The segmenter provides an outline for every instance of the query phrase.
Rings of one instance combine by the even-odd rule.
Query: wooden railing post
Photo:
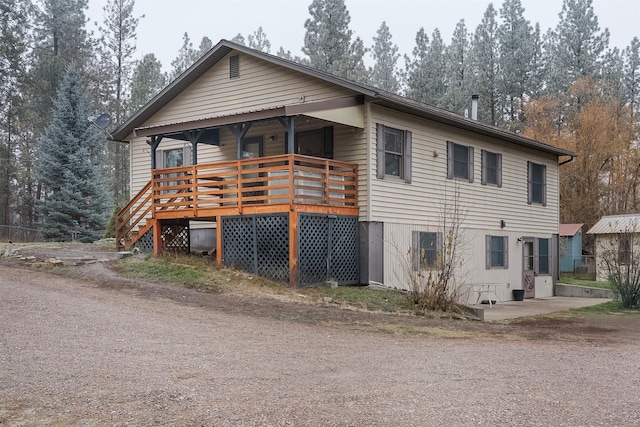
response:
[[[290,154],[287,159],[289,166],[288,170],[289,180],[289,199],[290,211],[293,211],[293,207],[295,203],[295,155]]]

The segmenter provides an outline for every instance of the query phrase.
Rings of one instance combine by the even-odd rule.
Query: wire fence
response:
[[[4,225],[0,225],[0,242],[6,242],[8,241],[24,243],[25,242],[38,242],[43,241],[43,236],[41,231],[37,229],[28,228],[13,226]]]

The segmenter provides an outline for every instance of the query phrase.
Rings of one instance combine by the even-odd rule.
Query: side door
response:
[[[535,298],[535,281],[534,239],[532,238],[525,238],[523,242],[523,280],[524,298]]]

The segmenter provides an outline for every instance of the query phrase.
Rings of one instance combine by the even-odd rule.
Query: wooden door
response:
[[[535,282],[534,259],[534,243],[533,239],[525,239],[523,243],[523,280],[524,298],[535,298]]]

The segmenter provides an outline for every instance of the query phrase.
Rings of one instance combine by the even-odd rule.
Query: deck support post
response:
[[[297,288],[299,284],[298,270],[299,272],[298,263],[298,257],[299,253],[298,242],[298,212],[292,210],[289,214],[289,266],[290,270],[289,275],[289,284],[291,288]]]
[[[218,268],[222,267],[223,252],[222,231],[222,223],[221,221],[222,217],[218,215],[216,218],[216,264]]]
[[[153,228],[153,241],[154,255],[161,255],[163,250],[162,245],[162,221],[156,219]]]

